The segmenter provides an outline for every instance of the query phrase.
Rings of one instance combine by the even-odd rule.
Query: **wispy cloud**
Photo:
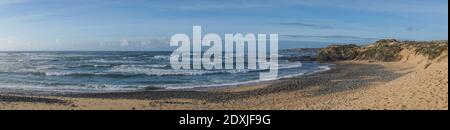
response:
[[[366,40],[377,39],[375,38],[369,38],[356,36],[342,35],[281,35],[281,37],[290,38],[311,38],[328,39],[340,39],[357,40]]]
[[[12,22],[19,22],[31,20],[44,17],[53,15],[54,14],[56,13],[33,13],[35,14],[30,14],[20,15],[8,17],[0,18],[0,20]]]
[[[412,32],[419,31],[421,29],[417,27],[407,27],[406,29],[407,31]]]
[[[50,8],[45,10],[27,11],[21,11],[20,13],[13,15],[6,15],[5,17],[1,17],[0,20],[5,21],[17,23],[18,22],[25,22],[30,20],[43,19],[40,21],[47,21],[56,18],[60,19],[65,16],[74,16],[79,15],[79,11],[85,10],[98,9],[106,5],[111,4],[117,1],[86,0],[78,0],[76,1],[67,1],[57,2],[53,5],[57,8]],[[19,4],[26,5],[23,7],[32,8],[45,8],[45,5],[38,3],[41,2],[43,3],[48,2],[55,2],[52,0],[39,0],[41,1],[35,0],[4,0],[11,2],[5,2],[4,5],[11,4],[12,7],[15,4]],[[90,4],[95,1],[97,4]],[[0,11],[0,17],[3,14]],[[2,4],[1,2],[2,0],[0,0],[0,5]]]
[[[314,24],[299,22],[286,22],[284,23],[278,23],[279,25],[288,26],[295,26],[308,27],[318,29],[330,29],[334,27],[328,25],[324,25]]]
[[[171,39],[166,37],[152,38],[134,38],[124,37],[119,40],[113,41],[103,41],[99,43],[99,45],[104,46],[127,46],[142,47],[161,46],[169,46],[170,40]],[[155,49],[157,49],[156,47]]]
[[[178,11],[191,11],[212,10],[218,10],[239,9],[246,9],[259,8],[270,7],[274,6],[273,1],[269,2],[265,0],[229,0],[225,1],[205,0],[192,0],[184,1],[186,0],[181,1],[171,2],[171,4],[167,4],[167,2],[162,2],[158,0],[154,1],[147,1],[147,7],[158,10],[173,11],[173,10]]]
[[[388,12],[409,13],[433,13],[448,14],[448,4],[441,4],[449,2],[446,0],[229,0],[225,1],[213,0],[196,0],[182,1],[172,2],[172,4],[168,5],[163,2],[159,0],[153,0],[148,2],[151,7],[156,9],[173,10],[207,10],[214,9],[218,10],[227,9],[239,9],[252,8],[275,7],[301,6],[320,7],[336,8],[357,10],[366,11]]]
[[[205,10],[219,10],[236,9],[246,9],[257,8],[268,7],[268,5],[259,4],[259,5],[241,4],[242,5],[236,4],[221,4],[215,5],[209,4],[204,5],[202,4],[197,4],[199,5],[181,6],[172,6],[158,7],[163,9],[180,10],[188,10],[192,11]]]

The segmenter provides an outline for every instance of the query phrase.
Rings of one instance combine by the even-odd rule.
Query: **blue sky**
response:
[[[226,33],[278,33],[280,37],[280,48],[306,47],[320,47],[332,43],[365,43],[384,38],[395,38],[403,40],[448,40],[448,0],[442,0],[225,0],[72,0],[0,0],[0,50],[118,50],[168,50],[168,38],[177,33],[192,33],[192,25],[202,25],[204,33],[218,33],[222,35]]]

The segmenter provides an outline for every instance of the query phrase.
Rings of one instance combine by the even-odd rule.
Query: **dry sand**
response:
[[[191,90],[159,91],[150,91],[117,93],[48,95],[44,96],[13,94],[0,90],[0,109],[39,109],[108,110],[112,109],[127,110],[137,109],[148,110],[173,109],[178,110],[183,109],[218,109],[223,110],[236,109],[303,110],[312,109],[316,110],[337,109],[354,109],[358,110],[375,109],[433,109],[448,110],[448,52],[435,60],[431,61],[424,57],[418,56],[408,52],[404,52],[405,58],[399,62],[383,62],[353,61],[339,62],[329,71],[316,74],[287,79],[266,83],[227,88]]]

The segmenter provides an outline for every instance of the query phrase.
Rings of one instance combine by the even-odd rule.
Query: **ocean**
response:
[[[169,60],[171,52],[0,52],[0,88],[28,90],[50,91],[61,92],[104,92],[127,91],[135,91],[153,89],[174,89],[204,87],[218,87],[236,85],[259,82],[259,71],[253,70],[173,70]],[[329,69],[329,65],[312,62],[289,62],[286,57],[304,55],[315,55],[310,52],[306,53],[291,51],[280,51],[278,79],[315,73]]]

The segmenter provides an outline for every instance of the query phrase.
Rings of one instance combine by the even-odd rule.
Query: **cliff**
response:
[[[393,39],[384,39],[386,40],[381,40],[371,45],[366,46],[346,45],[333,45],[320,50],[318,53],[317,60],[320,62],[330,62],[348,60],[358,60],[381,61],[385,62],[400,61],[407,61],[413,57],[417,57],[423,60],[427,60],[431,61],[440,58],[448,58],[448,41],[430,41],[426,42],[418,41],[400,41]]]

